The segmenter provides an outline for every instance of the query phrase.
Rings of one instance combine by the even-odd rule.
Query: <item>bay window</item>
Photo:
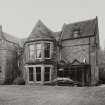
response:
[[[28,78],[27,78],[29,83],[47,83],[51,82],[51,78],[52,68],[54,66],[50,65],[30,65],[26,66],[26,67],[28,71],[29,72],[25,72],[28,73]]]
[[[29,60],[42,59],[42,58],[47,59],[51,58],[51,43],[49,42],[42,42],[38,43],[34,43],[29,45]]]

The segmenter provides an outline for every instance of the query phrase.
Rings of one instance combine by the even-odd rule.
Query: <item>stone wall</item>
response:
[[[96,37],[95,36],[91,37],[83,38],[71,40],[66,40],[62,41],[62,47],[63,45],[62,52],[62,60],[67,61],[65,62],[69,62],[72,63],[76,58],[79,62],[83,62],[84,58],[85,59],[87,64],[90,64],[91,68],[91,75],[90,73],[91,81],[91,85],[95,85],[98,81],[99,79],[99,75],[98,66],[96,62],[98,60],[97,57],[98,59],[97,55],[98,57],[97,50],[98,52],[96,41]]]
[[[2,45],[0,47],[0,66],[1,70],[0,75],[0,84],[9,83],[11,83],[16,77],[18,71],[17,58],[17,52],[16,48],[17,50],[16,46],[12,45],[15,43],[11,43],[4,40],[2,44],[1,42]]]
[[[67,40],[63,41],[62,44],[62,52],[61,50],[62,56],[62,60],[64,60],[71,63],[76,59],[81,62],[83,62],[84,59],[86,59],[86,62],[89,63],[89,38],[81,38],[81,39]]]

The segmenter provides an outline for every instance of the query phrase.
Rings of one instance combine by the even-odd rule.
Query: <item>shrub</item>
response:
[[[18,77],[14,80],[13,84],[18,85],[24,85],[25,83],[24,79],[22,77]]]

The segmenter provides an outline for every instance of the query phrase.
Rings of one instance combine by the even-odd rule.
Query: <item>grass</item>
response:
[[[105,87],[71,87],[53,86],[27,86],[9,85],[1,85],[0,88],[0,105],[105,105]]]

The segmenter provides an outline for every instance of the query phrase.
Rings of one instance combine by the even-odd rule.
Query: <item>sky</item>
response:
[[[43,23],[53,31],[60,31],[64,23],[71,23],[79,21],[87,20],[88,19],[92,19],[98,16],[99,32],[100,40],[100,44],[103,49],[105,48],[105,12],[104,14],[105,6],[105,0],[0,0],[0,24],[2,25],[3,31],[8,33],[16,37],[21,38],[25,38],[29,36],[29,35],[36,23],[39,19],[42,20]]]

